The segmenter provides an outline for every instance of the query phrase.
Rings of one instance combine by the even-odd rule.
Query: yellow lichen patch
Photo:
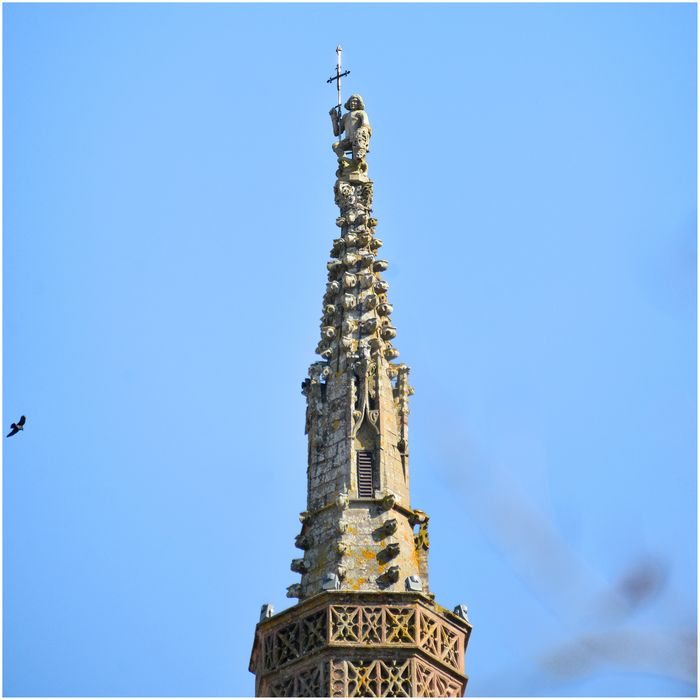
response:
[[[338,419],[334,419],[332,423],[333,430],[337,430],[338,429],[340,425],[340,421]]]
[[[373,551],[365,549],[361,551],[361,555],[370,560],[375,558],[375,554]]]

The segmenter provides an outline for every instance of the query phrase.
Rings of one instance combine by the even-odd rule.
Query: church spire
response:
[[[334,191],[339,213],[336,223],[340,231],[331,249],[318,352],[324,360],[310,365],[309,376],[302,385],[307,399],[307,433],[309,437],[307,510],[302,515],[303,529],[296,543],[305,547],[305,556],[294,561],[292,568],[302,574],[301,584],[290,587],[290,595],[305,598],[329,587],[354,590],[406,590],[427,591],[427,515],[410,507],[408,461],[408,395],[413,392],[408,383],[408,366],[394,362],[399,354],[392,342],[397,333],[391,321],[392,306],[388,299],[388,283],[381,277],[389,264],[376,256],[382,242],[374,235],[377,221],[372,215],[373,182],[368,177],[367,157],[372,130],[362,97],[353,93],[345,103],[346,113],[330,110],[334,135],[340,138],[332,146],[338,161]]]
[[[369,178],[367,160],[372,130],[362,97],[353,93],[344,104],[330,109],[338,167],[334,189],[339,233],[332,246],[321,323],[321,338],[316,350],[322,360],[312,363],[301,389],[306,398],[306,432],[308,436],[307,502],[295,544],[301,551],[290,566],[302,579],[288,587],[287,596],[300,602],[275,616],[269,604],[262,608],[249,669],[256,674],[256,695],[286,696],[377,697],[417,696],[426,697],[461,696],[465,688],[464,657],[471,628],[463,605],[450,612],[437,604],[428,586],[428,515],[411,506],[409,489],[408,400],[413,391],[408,382],[409,368],[397,360],[387,283],[382,276],[389,264],[377,256],[382,243],[375,235],[377,221],[372,214],[373,183]],[[336,73],[340,95],[340,51]]]

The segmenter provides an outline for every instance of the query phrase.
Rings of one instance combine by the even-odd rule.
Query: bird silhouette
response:
[[[23,430],[26,420],[26,416],[22,415],[17,423],[12,423],[10,431],[6,437],[10,437],[14,435]]]

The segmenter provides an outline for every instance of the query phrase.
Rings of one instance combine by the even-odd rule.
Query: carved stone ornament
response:
[[[302,574],[306,573],[309,569],[309,563],[305,559],[301,558],[297,558],[292,560],[290,568],[294,572]]]
[[[397,518],[392,518],[385,521],[382,527],[385,535],[390,535],[396,532],[398,524]]]
[[[371,310],[377,306],[378,301],[378,297],[373,294],[368,294],[362,299],[362,303],[363,309]]]
[[[385,572],[378,577],[378,581],[383,585],[386,585],[395,583],[398,581],[400,574],[400,566],[390,566]]]
[[[392,509],[396,504],[397,500],[396,495],[392,493],[388,493],[382,498],[381,503],[382,507],[387,511]]]
[[[357,283],[357,276],[353,274],[349,273],[345,273],[343,276],[343,286],[346,288],[354,288]]]
[[[373,264],[374,258],[373,254],[365,254],[360,257],[359,263],[359,268],[366,268]],[[364,242],[365,236],[363,236],[363,244]]]
[[[301,598],[301,584],[296,583],[287,587],[286,597],[291,598]]]
[[[295,546],[300,549],[307,550],[311,547],[313,543],[313,539],[309,535],[303,534],[298,534],[295,539]]]
[[[376,330],[378,323],[376,318],[371,318],[362,322],[360,326],[361,331],[364,335],[368,335],[372,333]]]
[[[333,295],[337,294],[340,290],[340,284],[336,281],[332,281],[328,283],[327,288],[327,294],[329,295]]]
[[[359,278],[360,285],[362,289],[367,289],[371,287],[375,278],[372,273],[366,272],[368,273],[363,273],[358,276]]]
[[[260,617],[260,621],[271,618],[274,614],[274,609],[272,604],[266,603],[261,606]]]
[[[387,292],[389,287],[388,283],[383,280],[379,280],[374,286],[374,288],[377,294],[383,294]]]
[[[330,573],[325,574],[322,585],[322,590],[338,590],[340,587],[340,580],[336,573],[332,573],[328,572]]]
[[[468,613],[468,609],[466,605],[460,604],[454,608],[453,612],[467,622],[469,622]]]

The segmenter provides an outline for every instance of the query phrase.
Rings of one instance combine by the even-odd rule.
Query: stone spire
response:
[[[308,436],[307,503],[295,544],[301,551],[290,568],[301,575],[300,581],[289,586],[286,595],[300,600],[294,607],[274,617],[270,607],[264,605],[249,668],[257,675],[256,694],[280,696],[461,696],[465,687],[464,654],[471,629],[463,605],[450,612],[436,604],[428,586],[428,516],[410,505],[408,431],[409,368],[397,360],[387,283],[382,277],[389,264],[377,256],[382,243],[375,235],[377,221],[372,215],[373,182],[369,179],[366,159],[372,131],[362,98],[353,94],[347,101],[344,115],[339,107],[331,110],[338,167],[334,188],[339,233],[331,248],[319,343],[316,349],[322,360],[312,364],[301,388],[307,400],[306,431]]]
[[[359,591],[402,590],[427,590],[427,515],[410,508],[408,450],[408,396],[413,392],[408,383],[408,366],[394,362],[399,354],[392,342],[397,334],[391,320],[392,306],[388,299],[388,283],[381,277],[389,264],[377,256],[382,243],[374,234],[378,222],[372,215],[373,182],[368,178],[366,161],[371,131],[361,96],[352,94],[345,106],[348,111],[340,118],[334,108],[331,112],[335,136],[345,136],[332,145],[338,157],[337,179],[334,188],[339,236],[332,245],[321,323],[321,338],[316,350],[324,360],[312,364],[302,387],[307,400],[306,431],[309,437],[307,510],[301,514],[302,530],[296,542],[305,552],[291,567],[302,574],[301,584],[290,588],[290,594],[302,599],[330,587]]]

